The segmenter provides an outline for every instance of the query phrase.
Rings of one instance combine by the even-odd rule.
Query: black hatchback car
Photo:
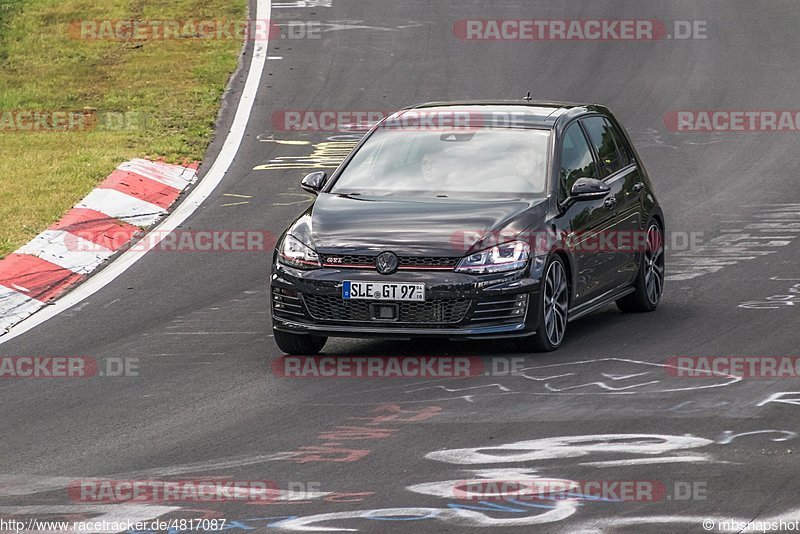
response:
[[[455,339],[518,338],[522,347],[537,351],[555,350],[563,343],[568,323],[614,301],[623,312],[653,311],[660,302],[664,284],[664,218],[643,165],[626,132],[605,106],[561,103],[500,101],[431,103],[399,111],[375,125],[329,178],[323,171],[307,175],[301,187],[318,195],[313,205],[298,217],[277,242],[271,280],[273,330],[279,349],[290,354],[318,354],[329,337],[375,337],[405,339],[421,336],[438,336]]]

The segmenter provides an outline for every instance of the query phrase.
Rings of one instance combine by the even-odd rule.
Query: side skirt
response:
[[[615,289],[597,297],[590,301],[575,308],[569,310],[568,315],[568,323],[585,316],[594,311],[635,291],[635,288],[631,286],[623,286],[625,287]]]

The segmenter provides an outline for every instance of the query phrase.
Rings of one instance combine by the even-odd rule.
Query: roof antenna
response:
[[[532,96],[531,91],[528,91],[526,95],[523,99],[523,100],[528,102],[532,101]]]

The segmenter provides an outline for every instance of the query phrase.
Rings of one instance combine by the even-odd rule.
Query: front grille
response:
[[[460,257],[407,256],[399,256],[399,267],[406,270],[431,268],[454,269],[462,258]],[[375,267],[376,256],[362,255],[323,255],[321,258],[323,264],[327,266],[350,268],[365,268],[369,269]]]
[[[496,297],[478,302],[470,317],[470,323],[476,326],[485,326],[522,323],[525,318],[528,302],[528,294],[520,294],[518,295]]]
[[[399,320],[388,324],[414,324],[423,327],[427,327],[444,324],[454,324],[460,322],[465,316],[471,305],[472,301],[467,299],[432,299],[425,302],[399,302]],[[360,322],[377,323],[371,319],[370,308],[372,301],[360,300],[345,300],[338,296],[318,295],[303,295],[303,300],[311,316],[315,319],[321,321],[348,322]]]
[[[344,266],[356,266],[375,267],[376,256],[356,255],[324,255],[320,257],[323,264],[337,266],[339,265]]]
[[[400,267],[442,267],[455,268],[461,258],[457,257],[399,257],[399,263]]]

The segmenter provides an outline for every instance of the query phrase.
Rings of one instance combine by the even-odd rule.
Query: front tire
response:
[[[634,284],[635,291],[616,301],[618,308],[625,313],[643,312],[651,312],[657,308],[663,294],[665,270],[663,233],[658,223],[653,220],[648,227],[646,243],[636,280]]]
[[[291,355],[315,355],[319,353],[327,342],[327,337],[304,334],[295,334],[273,329],[274,338],[280,350],[285,353]]]
[[[538,322],[536,333],[531,337],[532,347],[535,352],[549,352],[558,349],[562,343],[565,336],[568,322],[569,292],[569,286],[566,268],[561,256],[555,255],[549,259],[545,269],[541,288],[537,302],[538,310]]]

